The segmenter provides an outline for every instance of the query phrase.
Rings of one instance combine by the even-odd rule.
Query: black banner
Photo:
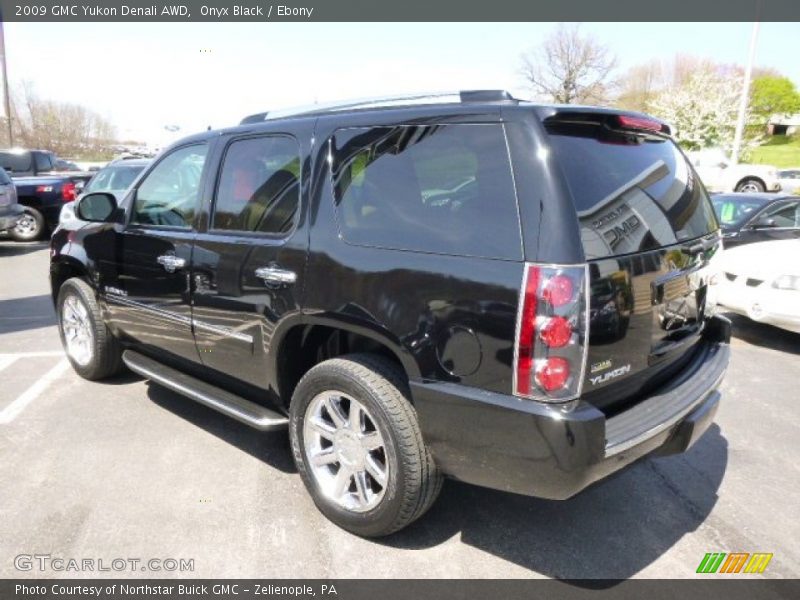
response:
[[[800,580],[774,580],[709,578],[694,580],[464,580],[183,580],[158,579],[154,580],[78,580],[0,580],[0,597],[4,600],[32,598],[39,600],[102,600],[177,599],[216,600],[224,599],[247,600],[274,599],[399,600],[495,598],[505,600],[531,600],[537,598],[551,600],[620,599],[625,600],[658,599],[707,600],[718,597],[728,600],[793,600],[800,597]]]
[[[3,21],[54,22],[154,22],[158,21],[187,22],[454,22],[550,21],[666,22],[800,21],[800,1],[792,0],[672,0],[665,2],[634,0],[363,0],[310,0],[275,2],[260,0],[243,2],[224,0],[179,0],[173,3],[150,0],[100,0],[88,1],[0,0]]]

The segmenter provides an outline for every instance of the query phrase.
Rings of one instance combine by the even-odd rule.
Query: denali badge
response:
[[[631,364],[628,364],[608,372],[604,374],[589,378],[592,385],[596,385],[607,381],[614,378],[624,375],[630,372],[631,368]]]
[[[590,368],[590,373],[596,373],[611,367],[613,362],[609,359],[607,359],[602,361],[592,364]]]

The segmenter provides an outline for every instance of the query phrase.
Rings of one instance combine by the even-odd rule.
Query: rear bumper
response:
[[[0,207],[0,231],[4,231],[13,228],[16,224],[19,218],[24,212],[24,210],[22,206],[18,204],[11,204],[11,205]]]
[[[703,342],[684,371],[668,385],[630,409],[610,418],[583,400],[569,406],[548,405],[449,383],[412,383],[411,389],[424,439],[442,471],[455,479],[482,486],[549,499],[567,499],[593,483],[652,453],[671,454],[685,451],[705,432],[712,422],[720,400],[718,388],[729,362],[730,323],[718,317],[713,320],[708,339]]]

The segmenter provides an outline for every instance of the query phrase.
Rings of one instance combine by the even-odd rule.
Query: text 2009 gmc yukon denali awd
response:
[[[189,137],[168,148],[138,179],[118,206],[109,194],[87,194],[77,206],[78,217],[90,223],[57,232],[52,241],[51,281],[64,345],[76,372],[91,380],[110,376],[123,366],[261,431],[287,427],[299,472],[319,509],[336,524],[363,536],[393,533],[422,515],[436,498],[444,475],[491,488],[561,500],[648,454],[683,452],[708,428],[719,402],[717,389],[729,360],[730,325],[706,304],[707,263],[720,246],[713,208],[691,165],[669,137],[669,127],[647,116],[594,108],[527,104],[501,92],[477,91],[446,97],[379,102],[247,117],[240,126]]]

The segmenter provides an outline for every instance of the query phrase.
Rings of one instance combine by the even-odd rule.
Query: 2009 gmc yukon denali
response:
[[[168,149],[141,174],[118,207],[112,195],[88,193],[75,209],[85,224],[58,231],[52,241],[51,281],[64,347],[75,370],[86,379],[108,378],[123,367],[265,432],[288,427],[297,468],[320,511],[340,526],[365,537],[389,534],[411,523],[432,505],[446,476],[483,486],[561,500],[646,455],[683,452],[708,428],[719,402],[717,388],[729,361],[730,325],[706,304],[707,263],[721,245],[712,206],[690,163],[669,137],[669,127],[647,116],[587,107],[534,105],[515,100],[504,92],[474,91],[447,97],[396,99],[247,117],[238,127],[191,136]]]

